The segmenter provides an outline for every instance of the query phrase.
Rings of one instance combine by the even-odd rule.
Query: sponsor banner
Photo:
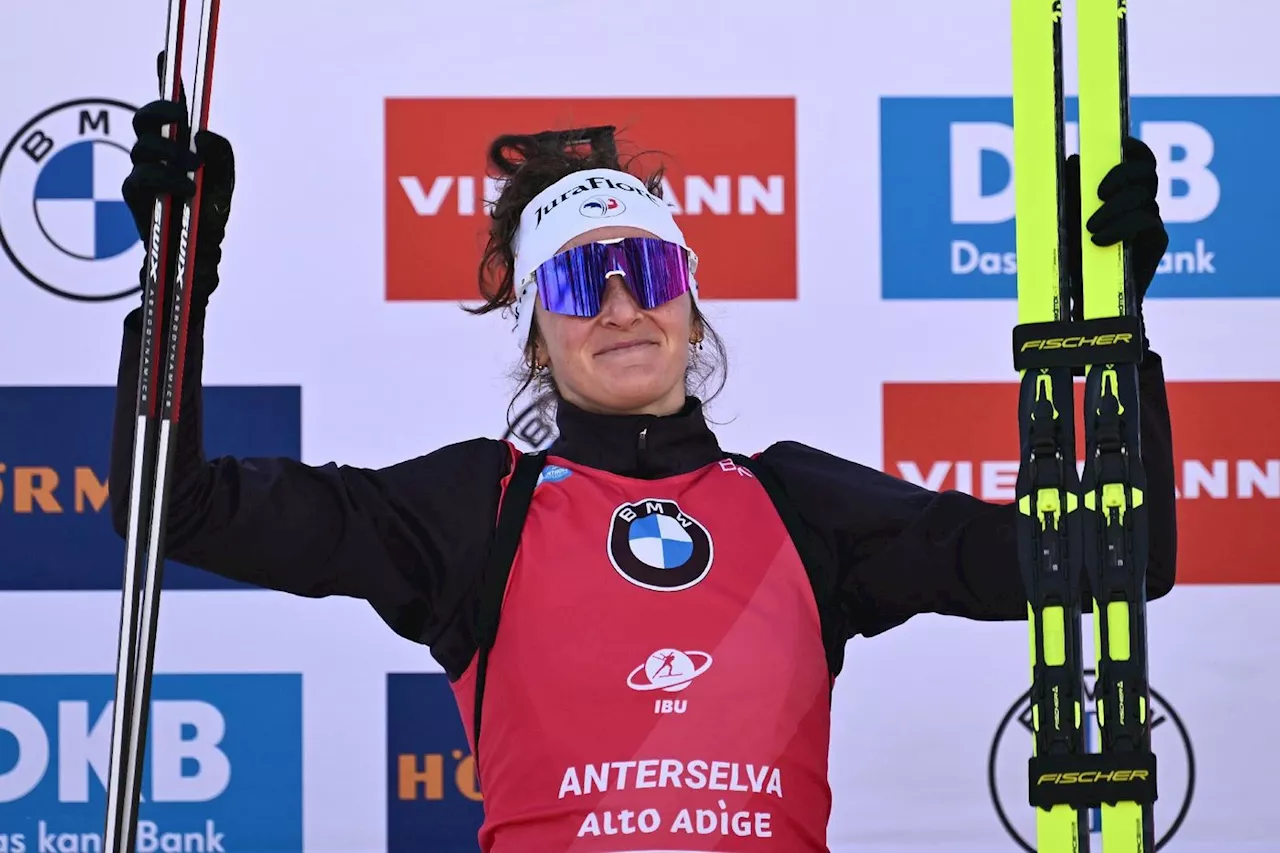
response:
[[[302,737],[301,676],[290,674],[250,675],[158,675],[154,677],[137,838],[138,853],[225,853],[242,850],[302,851]],[[0,849],[15,852],[102,850],[113,713],[114,677],[110,675],[4,675],[0,677],[0,781]]]
[[[1027,761],[1033,752],[1026,689],[1030,686],[1026,621],[988,623],[926,614],[857,648],[834,690],[830,775],[834,798],[828,843],[834,852],[921,853],[930,850],[1009,853],[1035,850],[1035,814],[1028,802]],[[1148,609],[1151,696],[1152,748],[1157,757],[1158,799],[1154,808],[1155,836],[1161,849],[1171,851],[1261,853],[1280,849],[1280,826],[1257,817],[1274,806],[1269,764],[1258,757],[1280,754],[1280,733],[1269,725],[1251,726],[1234,708],[1269,708],[1278,698],[1280,623],[1273,615],[1280,602],[1280,586],[1197,586],[1176,589]],[[1093,674],[1087,670],[1083,710],[1088,749],[1099,749]],[[1094,667],[1092,616],[1083,617],[1084,665]],[[1092,850],[1103,850],[1098,813],[1088,813]],[[893,684],[874,702],[867,702],[867,684]]]
[[[136,225],[122,197],[121,184],[132,167],[129,150],[135,141],[132,120],[135,107],[122,101],[100,98],[81,98],[59,102],[31,117],[8,138],[0,155],[0,248],[14,268],[33,286],[74,301],[99,301],[115,299],[137,292],[144,251]]]
[[[882,294],[885,299],[1010,298],[1016,297],[1012,101],[1006,97],[887,97],[880,100],[882,255]],[[1131,134],[1142,139],[1157,157],[1160,182],[1158,199],[1171,242],[1149,293],[1156,297],[1271,297],[1280,295],[1280,280],[1274,275],[1269,223],[1280,221],[1280,178],[1256,170],[1256,141],[1280,135],[1280,97],[1132,97]],[[1066,98],[1068,152],[1078,152],[1077,98]]]
[[[659,164],[666,167],[662,193],[700,261],[702,296],[724,299],[795,299],[797,292],[795,98],[444,98],[386,99],[385,108],[386,299],[391,300],[476,300],[477,264],[485,244],[491,202],[497,198],[498,183],[486,173],[486,151],[498,135],[611,124],[618,128],[620,153],[625,167],[629,155],[641,154],[631,170],[646,178]],[[768,246],[769,252],[743,251],[744,246]]]
[[[1028,783],[1027,764],[1034,733],[1029,690],[1012,704],[1000,721],[991,744],[987,775],[992,803],[1001,825],[1017,845],[1030,853],[1036,852],[1036,814],[1028,805]],[[1153,684],[1150,704],[1152,740],[1151,747],[1158,760],[1158,807],[1155,811],[1155,841],[1161,847],[1178,832],[1190,812],[1195,784],[1195,752],[1188,728],[1171,702]],[[1100,752],[1101,736],[1097,717],[1095,670],[1085,669],[1085,735],[1087,752]],[[1100,807],[1088,811],[1088,825],[1095,844],[1101,843],[1102,816]]]
[[[475,777],[474,761],[447,676],[440,673],[392,673],[387,675],[387,853],[408,853],[421,850],[427,841],[436,850],[475,850],[483,816],[482,798]]]
[[[108,469],[116,390],[111,387],[0,387],[0,476],[0,541],[4,542],[4,571],[0,573],[0,590],[120,590],[124,543],[113,527],[109,499]],[[203,432],[207,456],[301,456],[301,393],[297,387],[213,387],[204,389]],[[164,577],[165,589],[213,589],[244,588],[240,584],[176,562],[167,562]]]
[[[1280,432],[1273,426],[1280,418],[1280,382],[1171,382],[1167,385],[1173,432],[1178,510],[1178,584],[1280,584],[1280,567],[1270,538],[1280,506]],[[935,490],[956,489],[990,501],[1011,502],[1018,470],[1017,383],[887,383],[883,386],[884,471]],[[1084,384],[1076,382],[1077,454],[1083,454],[1083,428],[1079,425]],[[940,415],[948,426],[940,429]]]

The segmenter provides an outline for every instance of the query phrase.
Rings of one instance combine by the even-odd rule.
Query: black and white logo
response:
[[[115,100],[90,98],[63,102],[40,113],[19,129],[0,154],[0,246],[16,269],[37,286],[55,295],[78,301],[109,301],[138,291],[138,274],[144,259],[144,248],[131,214],[121,195],[121,185],[131,168],[130,148],[135,139],[131,121],[136,108]]]
[[[510,421],[502,435],[502,439],[512,441],[526,451],[535,452],[548,448],[554,441],[558,434],[555,423],[542,414],[535,402],[530,402]]]
[[[1020,849],[1035,853],[1036,821],[1034,809],[1028,803],[1027,760],[1031,756],[1032,738],[1030,695],[1029,689],[1007,712],[997,728],[989,756],[988,779],[993,803],[1000,821]],[[1158,798],[1155,809],[1156,850],[1161,849],[1176,833],[1187,816],[1194,792],[1195,770],[1192,742],[1181,719],[1166,699],[1153,689],[1151,693],[1152,748],[1157,757]],[[1096,752],[1099,739],[1095,702],[1095,671],[1085,669],[1085,717],[1086,747]],[[1099,834],[1102,828],[1101,809],[1092,809],[1088,815],[1090,834]]]
[[[651,498],[618,506],[612,514],[607,547],[612,564],[623,577],[638,586],[655,591],[672,592],[690,588],[706,577],[712,565],[713,545],[708,531],[697,521],[684,513],[675,501]]]

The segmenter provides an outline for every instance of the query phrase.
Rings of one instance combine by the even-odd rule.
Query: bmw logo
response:
[[[136,108],[120,101],[92,98],[63,102],[35,116],[14,135],[0,154],[0,246],[16,269],[35,285],[55,295],[78,301],[103,301],[117,299],[138,291],[138,273],[144,261],[144,249],[133,219],[121,195],[121,184],[131,169],[130,148],[135,140],[131,121]]]
[[[674,592],[690,588],[704,579],[712,566],[713,550],[711,537],[703,525],[682,511],[676,502],[663,499],[647,499],[618,506],[612,514],[608,543],[609,557],[616,570],[631,583],[647,589],[664,592]]]

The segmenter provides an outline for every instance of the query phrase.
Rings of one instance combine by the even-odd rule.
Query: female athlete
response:
[[[485,819],[478,838],[485,853],[541,851],[825,851],[831,796],[827,779],[831,691],[848,638],[876,636],[924,612],[984,620],[1024,620],[1026,603],[1015,547],[1015,510],[954,491],[938,493],[798,443],[778,442],[751,459],[720,448],[692,384],[721,344],[698,306],[697,258],[659,194],[659,180],[625,171],[606,128],[578,147],[569,133],[503,137],[489,158],[507,182],[495,207],[479,277],[484,311],[511,308],[526,379],[549,393],[559,435],[545,454],[523,453],[507,442],[478,437],[378,470],[277,458],[206,458],[201,435],[202,340],[235,181],[231,145],[211,132],[197,133],[198,158],[159,136],[165,123],[185,124],[182,108],[161,100],[138,111],[133,170],[124,191],[144,235],[156,195],[189,196],[188,168],[204,168],[185,383],[168,520],[168,556],[226,577],[301,596],[347,596],[365,600],[396,633],[428,648],[452,684],[484,789]],[[1141,421],[1151,535],[1148,591],[1159,598],[1175,583],[1175,516],[1170,426],[1160,358],[1149,351],[1141,365]],[[1124,159],[1098,189],[1107,202],[1089,225],[1095,243],[1128,242],[1144,292],[1168,243],[1155,202],[1155,163],[1145,146],[1130,139]],[[125,530],[140,339],[140,308],[125,319],[111,470],[116,529]]]

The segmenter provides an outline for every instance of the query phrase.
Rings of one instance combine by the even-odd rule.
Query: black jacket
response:
[[[400,634],[425,643],[450,678],[458,678],[476,652],[471,621],[476,580],[491,538],[509,454],[503,442],[485,437],[457,443],[384,469],[308,465],[287,458],[207,459],[203,453],[201,392],[203,315],[192,314],[167,527],[167,556],[225,577],[302,596],[341,595],[364,599]],[[1016,555],[1014,506],[984,502],[959,491],[936,493],[879,471],[794,442],[772,444],[761,456],[781,478],[798,511],[835,556],[848,637],[880,634],[922,612],[980,620],[1025,620],[1026,598]],[[695,398],[674,416],[599,416],[560,402],[552,454],[624,476],[655,479],[686,472],[725,458]],[[1160,358],[1151,352],[1140,367],[1142,448],[1148,479],[1146,497],[1150,523],[1148,597],[1168,593],[1175,580],[1176,525],[1170,422]],[[110,471],[112,514],[118,533],[126,528],[140,343],[139,308],[126,317],[120,364]],[[647,428],[643,450],[636,437]]]

